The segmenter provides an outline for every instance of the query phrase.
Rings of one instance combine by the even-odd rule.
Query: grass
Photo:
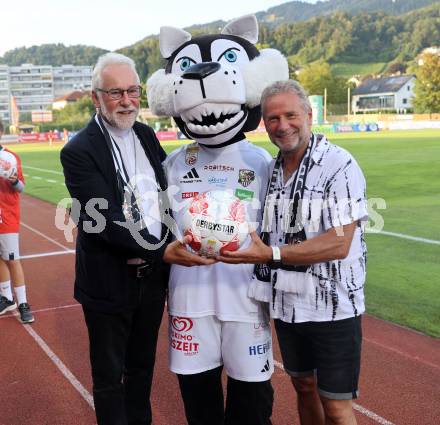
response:
[[[25,192],[39,199],[47,201],[56,204],[62,199],[70,196],[64,184],[64,178],[61,165],[59,158],[59,154],[62,144],[57,143],[50,146],[47,144],[34,144],[13,145],[7,146],[19,154],[23,165],[23,171],[26,183]]]
[[[358,64],[348,63],[342,63],[332,64],[331,68],[335,76],[342,77],[352,77],[353,75],[357,75],[378,74],[384,70],[387,65],[387,63],[378,62],[380,63],[362,63]]]
[[[386,203],[386,210],[374,210],[383,217],[384,230],[433,240],[440,241],[440,131],[435,130],[365,133],[331,134],[329,138],[352,153],[361,165],[367,180],[368,198],[383,198]],[[378,234],[368,233],[367,240],[369,253],[368,260],[366,292],[368,312],[378,317],[410,327],[436,337],[440,337],[440,246]],[[63,175],[36,170],[38,168],[61,173],[59,161],[59,145],[16,145],[10,147],[21,155],[27,177],[26,191],[36,197],[55,203],[68,195],[63,185]],[[272,155],[277,150],[264,135],[249,137],[254,143],[267,149]],[[167,142],[162,144],[169,153],[183,142]]]

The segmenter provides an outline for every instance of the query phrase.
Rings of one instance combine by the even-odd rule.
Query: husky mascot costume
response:
[[[246,141],[244,133],[257,127],[261,119],[260,98],[263,89],[273,81],[288,79],[287,60],[275,49],[258,50],[255,46],[258,38],[258,24],[254,15],[247,15],[227,23],[221,34],[193,37],[185,30],[169,27],[160,28],[160,51],[167,62],[166,67],[153,74],[147,83],[149,105],[156,115],[173,117],[182,132],[195,142],[174,151],[164,162],[176,223],[181,223],[185,207],[195,195],[212,190],[223,190],[232,192],[246,204],[248,216],[252,222],[260,219],[260,202],[265,193],[271,158],[266,151]],[[177,374],[187,417],[189,425],[269,425],[272,411],[273,395],[270,379],[273,369],[271,334],[268,316],[263,304],[251,299],[247,293],[253,270],[253,265],[234,265],[216,263],[212,265],[188,268],[173,264],[170,277],[168,306],[170,317],[169,333],[170,341],[170,369]],[[221,375],[223,366],[228,374],[226,409],[224,405]]]

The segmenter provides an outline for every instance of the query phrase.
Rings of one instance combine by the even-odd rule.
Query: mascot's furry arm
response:
[[[208,146],[217,146],[244,138],[243,132],[256,129],[261,118],[260,105],[261,93],[265,87],[275,81],[288,79],[288,63],[280,52],[274,49],[264,49],[260,51],[255,47],[258,37],[258,25],[255,15],[247,15],[227,23],[221,34],[200,36],[194,38],[186,31],[170,27],[162,27],[160,34],[160,48],[162,56],[167,60],[166,68],[156,71],[147,82],[147,92],[150,109],[157,115],[173,117],[182,132],[188,137]]]

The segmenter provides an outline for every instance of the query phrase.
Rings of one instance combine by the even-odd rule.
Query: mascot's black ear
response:
[[[224,27],[221,33],[225,35],[231,35],[238,36],[247,40],[252,44],[256,44],[258,40],[258,23],[255,15],[249,14],[232,20]]]
[[[191,39],[191,34],[181,29],[177,28],[166,26],[160,28],[159,44],[161,53],[164,58],[167,59],[171,56],[173,52],[179,48],[183,44]]]

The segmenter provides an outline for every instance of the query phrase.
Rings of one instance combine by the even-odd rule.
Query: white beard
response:
[[[133,127],[137,117],[139,109],[133,107],[129,109],[135,111],[135,113],[126,116],[118,114],[118,111],[129,110],[124,108],[120,108],[113,111],[113,113],[109,113],[103,102],[100,107],[101,112],[106,121],[113,127],[117,128],[121,130],[127,130]]]

